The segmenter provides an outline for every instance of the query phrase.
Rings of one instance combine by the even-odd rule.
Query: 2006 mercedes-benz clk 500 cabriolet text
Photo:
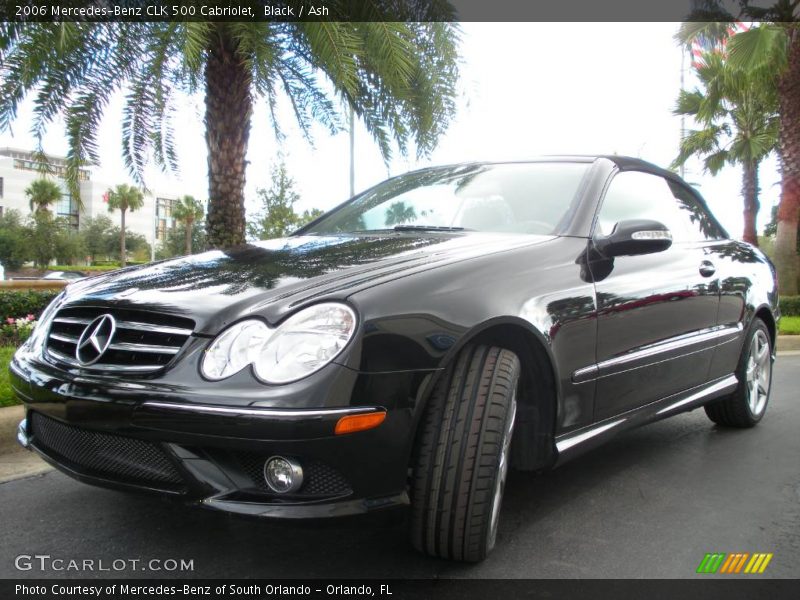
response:
[[[637,159],[597,156],[552,158],[520,163],[468,164],[425,169],[388,180],[346,202],[289,237],[127,269],[71,284],[46,310],[32,336],[13,358],[10,381],[28,409],[18,439],[65,473],[86,482],[128,490],[153,490],[222,511],[277,518],[313,518],[355,514],[410,504],[411,543],[428,554],[469,561],[481,561],[494,546],[507,469],[534,471],[552,467],[628,428],[700,407],[720,426],[751,427],[763,417],[769,397],[778,308],[774,268],[759,250],[729,238],[694,190],[673,174]]]

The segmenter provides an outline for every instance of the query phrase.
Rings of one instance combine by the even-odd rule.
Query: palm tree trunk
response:
[[[758,199],[758,163],[754,162],[745,162],[743,169],[743,189],[744,208],[743,212],[744,222],[743,240],[753,245],[758,246],[757,230],[756,223],[757,215],[760,205]]]
[[[777,231],[775,247],[775,259],[779,283],[779,290],[782,295],[797,295],[800,269],[797,245],[798,222],[800,218],[800,29],[789,30],[788,66],[779,83],[780,121],[780,143],[782,186],[777,218]]]
[[[250,93],[251,75],[243,61],[236,55],[235,44],[228,31],[228,24],[218,23],[217,29],[218,36],[212,41],[205,69],[206,93],[206,139],[208,152],[209,202],[207,221],[209,242],[215,247],[228,247],[245,243],[245,225],[244,194],[246,159],[252,109],[252,102]]]
[[[187,220],[185,227],[185,251],[186,255],[192,255],[192,237],[193,221]]]
[[[126,230],[125,219],[125,210],[121,208],[121,219],[120,242],[120,266],[125,268],[126,264],[126,245],[125,234]]]

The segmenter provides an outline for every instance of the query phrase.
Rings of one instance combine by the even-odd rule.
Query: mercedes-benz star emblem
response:
[[[98,361],[110,345],[116,328],[116,323],[114,317],[109,314],[103,314],[92,321],[83,331],[78,341],[75,353],[76,358],[81,365],[88,366]]]

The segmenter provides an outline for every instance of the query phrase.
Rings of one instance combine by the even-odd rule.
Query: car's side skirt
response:
[[[596,447],[622,431],[699,407],[709,401],[732,392],[737,388],[738,381],[735,375],[732,374],[670,396],[582,428],[556,437],[557,466],[589,449]]]

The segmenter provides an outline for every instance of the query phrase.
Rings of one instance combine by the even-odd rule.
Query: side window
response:
[[[667,182],[680,208],[688,219],[687,227],[692,241],[713,240],[725,239],[726,235],[716,220],[689,189],[673,180]]]
[[[690,191],[657,175],[634,171],[625,171],[616,175],[609,186],[599,213],[597,227],[599,232],[605,235],[610,234],[617,222],[630,219],[647,219],[659,221],[669,229],[675,242],[691,242],[723,238],[722,232],[711,216],[700,205]]]
[[[599,231],[605,235],[610,234],[618,221],[633,219],[649,219],[658,221],[666,225],[672,234],[674,241],[685,241],[688,235],[686,228],[686,220],[682,218],[673,194],[666,181],[662,177],[642,172],[626,171],[617,174],[612,181],[606,193],[598,218]]]

